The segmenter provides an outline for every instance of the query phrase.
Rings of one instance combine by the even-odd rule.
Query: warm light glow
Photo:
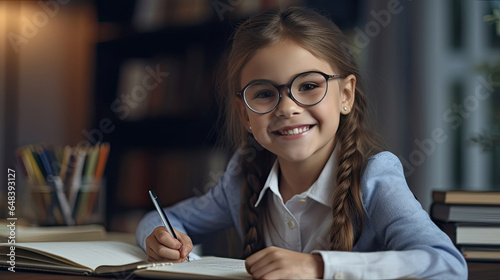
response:
[[[13,26],[17,26],[17,25],[19,21],[19,17],[21,4],[20,2],[12,1],[1,1],[0,4],[0,31],[2,35],[6,35],[8,33],[7,28],[12,28]],[[7,38],[4,36],[2,36],[2,38]]]
[[[92,85],[92,65],[96,31],[96,16],[93,4],[86,1],[57,0],[59,1],[0,1],[0,37],[6,39],[0,40],[0,73],[7,73],[13,68],[14,80],[7,81],[13,90],[12,94],[16,96],[18,129],[14,132],[19,143],[32,143],[43,142],[57,144],[72,144],[78,142],[82,135],[82,129],[88,127],[88,116]],[[5,79],[6,75],[0,75],[0,90]]]

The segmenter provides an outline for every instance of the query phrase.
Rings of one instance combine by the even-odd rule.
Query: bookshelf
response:
[[[95,1],[100,29],[99,41],[96,45],[94,106],[93,127],[98,129],[102,122],[106,122],[107,132],[96,132],[94,136],[110,143],[111,147],[107,171],[107,230],[133,232],[139,220],[146,211],[154,209],[146,191],[150,188],[154,189],[163,205],[167,206],[184,198],[203,193],[218,181],[228,158],[225,151],[214,152],[215,143],[220,131],[217,125],[218,111],[215,95],[215,81],[217,73],[235,27],[250,15],[264,9],[295,4],[301,4],[315,8],[322,12],[335,11],[332,16],[340,26],[351,26],[356,18],[357,2],[284,0],[236,1],[139,1],[128,0],[118,2],[122,8],[116,9],[106,1]],[[145,2],[156,2],[161,6],[154,9],[143,6]],[[213,3],[225,4],[225,10],[216,9]],[[151,17],[144,17],[144,12],[149,9]]]
[[[96,43],[94,113],[93,120],[95,131],[89,138],[103,140],[111,144],[107,174],[107,202],[106,217],[108,230],[133,232],[138,221],[145,212],[153,209],[146,192],[149,188],[155,189],[164,205],[168,206],[184,198],[202,193],[208,183],[216,183],[211,173],[219,173],[225,163],[225,156],[213,150],[219,131],[217,127],[218,108],[215,99],[215,79],[218,67],[233,27],[231,22],[203,16],[202,21],[178,19],[176,23],[169,22],[151,29],[140,28],[136,25],[138,4],[134,1],[125,1],[126,8],[116,11],[103,4],[96,4],[101,32],[100,41]],[[98,131],[99,126],[102,121],[107,123],[107,131]]]

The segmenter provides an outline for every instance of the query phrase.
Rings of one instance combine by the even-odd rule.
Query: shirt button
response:
[[[345,277],[344,278],[344,273],[342,272],[336,272],[334,275],[334,279],[344,279]]]
[[[287,224],[290,229],[294,229],[295,227],[296,226],[294,221],[293,220],[289,220],[287,223]]]
[[[302,205],[303,204],[307,202],[307,198],[300,198],[299,201]]]

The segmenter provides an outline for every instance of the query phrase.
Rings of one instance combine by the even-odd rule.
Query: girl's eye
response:
[[[274,98],[275,94],[273,91],[265,90],[267,91],[260,91],[255,94],[254,97],[256,100],[257,98],[259,99]]]
[[[317,85],[310,83],[306,83],[308,84],[303,84],[299,87],[299,91],[309,91],[313,90],[318,87]]]

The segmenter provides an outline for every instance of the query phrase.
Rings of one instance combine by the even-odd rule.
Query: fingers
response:
[[[185,246],[178,240],[174,238],[168,233],[164,227],[157,227],[146,239],[146,251],[148,258],[152,261],[182,261],[183,259],[181,256],[181,248]],[[189,237],[187,237],[189,240],[190,241]],[[192,243],[191,246],[192,249]]]
[[[167,260],[161,257],[154,251],[149,247],[146,247],[146,252],[148,256],[148,261],[151,262],[158,262],[165,261]]]
[[[256,264],[258,261],[262,259],[262,258],[265,254],[265,249],[257,252],[248,257],[245,261],[245,267],[248,273],[252,274],[252,272],[256,271],[260,266],[258,267]]]
[[[291,278],[296,279],[303,279],[322,278],[323,274],[323,261],[321,257],[314,255],[297,252],[275,247],[267,247],[252,255],[245,260],[245,266],[248,273],[251,274],[254,279],[287,279]]]
[[[258,279],[267,274],[279,268],[279,264],[275,261],[278,259],[279,261],[279,256],[272,256],[280,253],[272,247],[268,247],[255,253],[249,257],[245,261],[245,265],[247,272],[251,274],[254,278]]]
[[[282,267],[277,261],[271,261],[271,262],[263,264],[259,264],[259,268],[252,268],[252,273],[250,273],[254,279],[264,279],[262,278],[271,279],[282,279],[287,277],[280,276],[282,277],[271,276],[274,275],[281,275],[282,272],[279,270],[283,268]]]
[[[190,252],[191,252],[193,248],[193,244],[189,236],[185,234],[174,229],[176,235],[178,239],[182,245],[180,249],[179,250],[180,254],[180,258],[185,260],[188,256]]]
[[[165,227],[161,226],[160,226],[156,228],[155,229],[152,234],[154,234],[155,237],[158,242],[163,245],[169,248],[171,248],[177,250],[181,248],[182,244],[178,239],[176,239],[171,235],[168,232]]]

